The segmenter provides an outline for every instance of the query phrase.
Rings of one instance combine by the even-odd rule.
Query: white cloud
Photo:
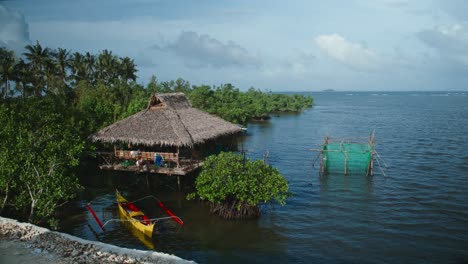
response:
[[[417,35],[420,40],[437,51],[441,58],[453,60],[464,64],[468,66],[468,32],[461,24],[455,24],[451,26],[442,26],[429,30],[425,30],[418,33]]]
[[[346,40],[345,38],[338,34],[332,34],[330,35],[322,35],[315,38],[315,42],[317,46],[329,56],[337,61],[346,65],[356,70],[365,71],[371,71],[378,70],[382,66],[381,64],[382,62],[380,57],[374,51],[367,48],[359,44],[353,43]]]
[[[232,41],[228,41],[227,43],[223,43],[220,41],[207,35],[199,35],[198,33],[191,31],[185,31],[180,34],[176,40],[168,45],[165,49],[172,51],[183,58],[188,66],[192,67],[207,66],[217,67],[234,66],[259,66],[259,59],[252,55],[244,48],[238,44]]]
[[[29,35],[28,26],[23,15],[17,11],[11,10],[0,4],[0,46],[19,52],[29,43]]]

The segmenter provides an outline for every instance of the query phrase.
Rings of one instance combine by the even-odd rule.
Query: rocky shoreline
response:
[[[0,263],[22,263],[26,262],[39,263],[193,263],[195,262],[185,260],[173,255],[151,251],[140,250],[123,248],[99,242],[86,240],[66,234],[53,231],[27,223],[21,223],[12,219],[0,217]]]

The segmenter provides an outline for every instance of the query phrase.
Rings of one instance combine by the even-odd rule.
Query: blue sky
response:
[[[0,46],[6,46],[19,52],[26,45],[39,40],[42,45],[54,48],[62,47],[76,51],[89,51],[95,53],[107,49],[120,56],[133,57],[138,67],[138,82],[147,83],[151,75],[156,75],[159,80],[169,80],[181,77],[195,84],[205,84],[216,85],[229,82],[243,90],[252,86],[263,90],[282,91],[319,91],[325,89],[353,91],[426,90],[468,90],[468,0],[390,0],[268,1],[188,1],[138,0],[127,1],[101,0],[19,1],[0,1]]]

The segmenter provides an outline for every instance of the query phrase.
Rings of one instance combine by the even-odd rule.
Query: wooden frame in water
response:
[[[373,160],[375,141],[375,131],[373,131],[368,138],[334,138],[326,137],[320,149],[311,149],[320,152],[320,175],[337,174],[337,173],[346,175],[353,174],[363,174],[367,176],[373,175],[373,169],[374,167]]]

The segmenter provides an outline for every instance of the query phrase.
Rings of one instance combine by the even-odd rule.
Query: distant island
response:
[[[322,92],[335,92],[335,90],[333,89],[324,89],[326,90],[322,90]]]

